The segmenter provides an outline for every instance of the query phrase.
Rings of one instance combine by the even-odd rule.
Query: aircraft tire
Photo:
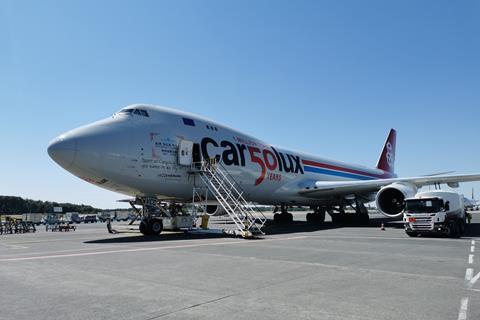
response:
[[[309,223],[313,223],[313,218],[312,220],[313,213],[309,213],[311,212],[307,213],[306,217],[306,221]]]
[[[279,213],[275,214],[274,215],[274,221],[276,224],[280,224],[291,223],[293,220],[293,215],[290,213],[285,213],[277,214]]]
[[[145,235],[151,235],[152,233],[152,231],[149,224],[145,221],[143,219],[140,223],[139,229],[142,234]]]
[[[316,221],[316,223],[320,224],[324,223],[326,214],[325,210],[321,210],[320,212],[316,213],[315,219]]]
[[[284,220],[285,223],[289,223],[293,222],[293,215],[290,213],[285,213]]]
[[[162,232],[163,228],[163,223],[161,219],[155,219],[151,221],[150,222],[150,229],[153,235],[158,235]]]
[[[360,218],[361,222],[361,223],[368,224],[369,224],[369,221],[370,219],[368,214],[362,214]]]
[[[332,213],[331,216],[331,220],[333,224],[338,224],[339,222],[339,215],[335,213]]]
[[[320,224],[324,223],[325,219],[325,212],[323,212],[318,213],[307,213],[307,222],[313,224]]]
[[[276,224],[280,224],[282,219],[280,218],[283,218],[279,215],[281,214],[275,213],[273,217],[274,223]]]

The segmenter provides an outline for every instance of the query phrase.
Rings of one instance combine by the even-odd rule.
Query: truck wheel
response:
[[[463,221],[464,220],[459,220],[457,224],[458,224],[458,231],[459,235],[463,235],[465,230],[465,225]]]
[[[418,233],[416,232],[406,231],[406,234],[410,237],[417,237],[418,235]]]
[[[447,225],[445,230],[446,232],[447,237],[451,237],[453,238],[458,237],[458,232],[457,223],[454,221],[450,221]]]

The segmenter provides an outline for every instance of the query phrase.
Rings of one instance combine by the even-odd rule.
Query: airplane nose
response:
[[[77,148],[77,142],[75,138],[65,135],[61,135],[53,140],[49,145],[47,150],[50,157],[57,163],[64,168],[67,168],[71,166],[75,160]]]

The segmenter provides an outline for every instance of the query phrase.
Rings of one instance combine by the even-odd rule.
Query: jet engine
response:
[[[206,211],[209,216],[221,216],[226,214],[226,212],[223,208],[222,206],[218,205],[207,205]]]
[[[411,197],[415,196],[417,192],[417,186],[407,183],[394,183],[389,185],[382,187],[378,192],[376,196],[376,206],[385,216],[390,217],[399,217],[402,213],[405,207],[405,199]]]

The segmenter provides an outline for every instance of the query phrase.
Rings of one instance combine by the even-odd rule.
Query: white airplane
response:
[[[422,186],[446,184],[452,187],[458,187],[459,182],[480,181],[480,174],[422,176],[418,177],[398,178],[394,171],[396,131],[391,129],[379,158],[376,169],[327,159],[275,146],[224,125],[196,115],[172,109],[150,105],[138,104],[128,106],[108,118],[67,132],[55,138],[48,147],[49,156],[67,171],[88,182],[100,187],[134,197],[145,204],[149,199],[174,203],[191,203],[194,184],[199,181],[192,172],[192,164],[211,159],[217,160],[228,172],[242,190],[246,200],[265,205],[273,205],[282,208],[273,218],[278,222],[292,221],[292,215],[287,212],[288,206],[309,206],[315,211],[307,216],[308,222],[319,223],[324,221],[326,211],[330,214],[334,222],[347,216],[344,209],[348,205],[355,208],[356,216],[368,220],[368,213],[363,204],[375,200],[378,209],[388,217],[399,217],[404,207],[404,199],[415,195]],[[159,233],[162,225],[151,227],[154,220],[144,215],[140,228],[143,233]],[[222,207],[217,204],[209,207],[218,212]]]

